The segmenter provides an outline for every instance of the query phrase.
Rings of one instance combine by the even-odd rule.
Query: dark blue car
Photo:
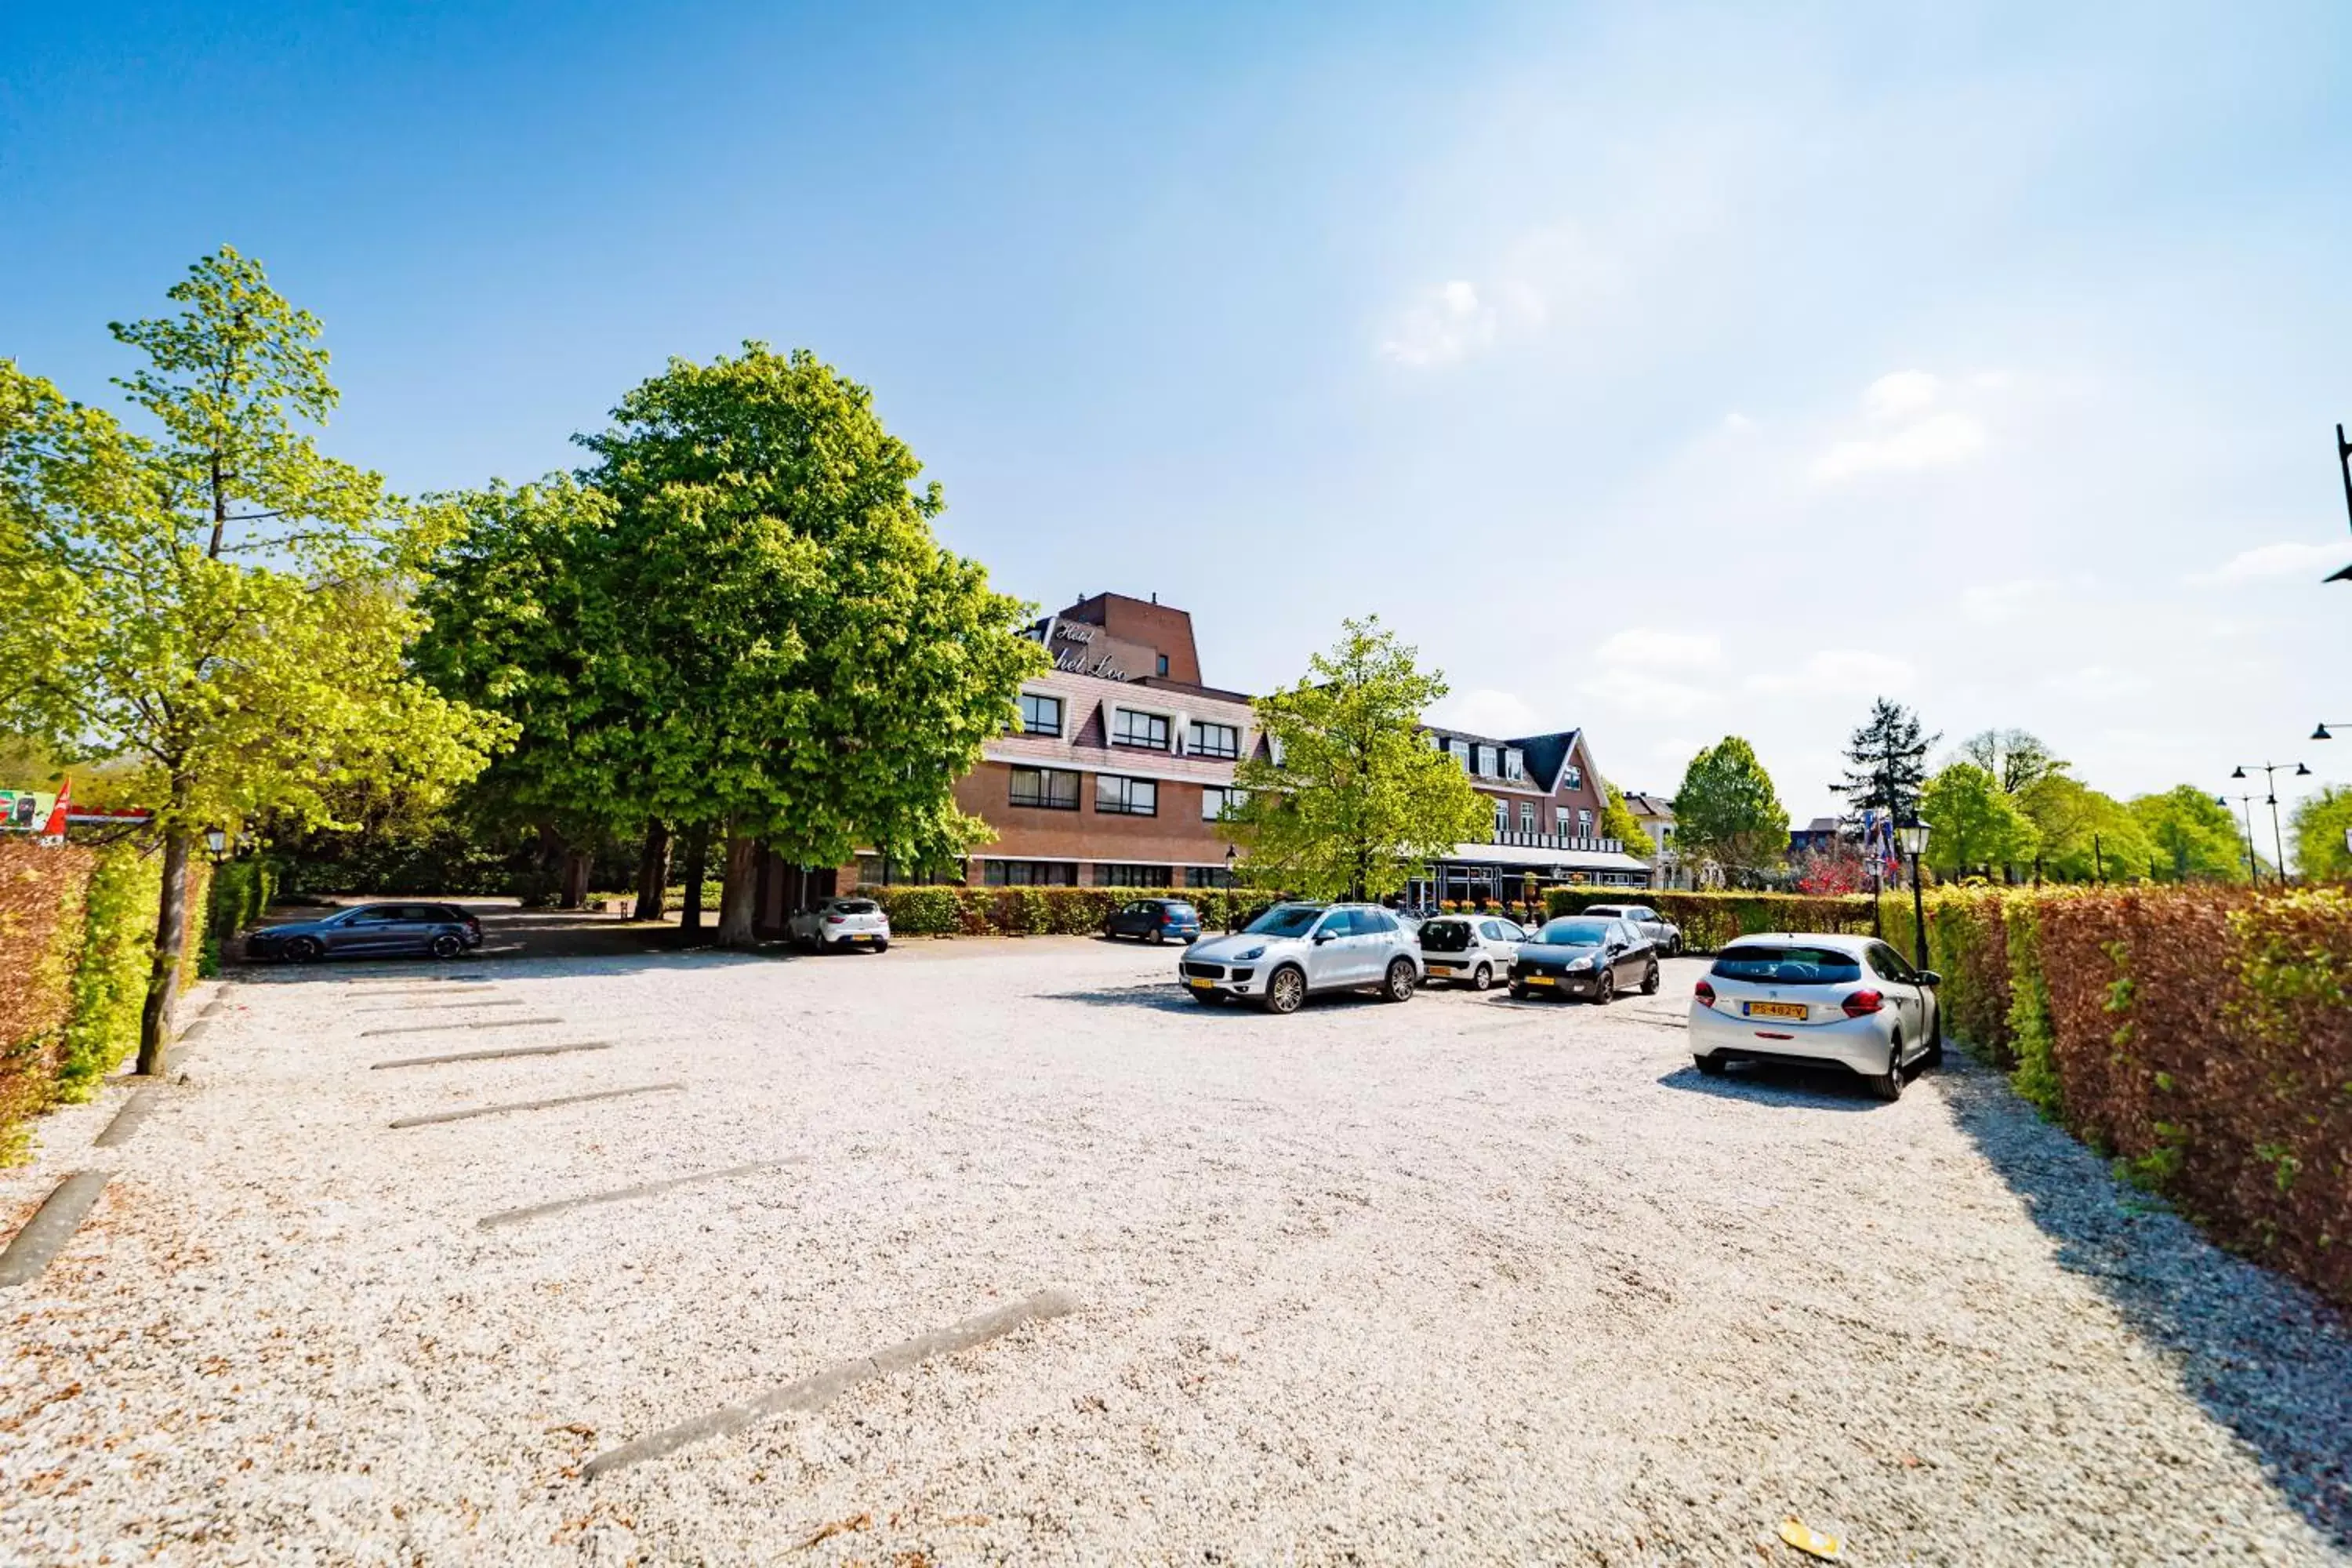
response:
[[[266,927],[251,932],[246,940],[247,957],[305,963],[329,956],[415,955],[453,958],[480,947],[483,938],[479,919],[454,906],[436,903],[373,903],[346,909],[321,918]]]
[[[1190,943],[1201,938],[1200,918],[1194,907],[1181,900],[1163,899],[1142,899],[1132,901],[1110,914],[1107,922],[1107,934],[1113,937],[1129,936],[1156,943],[1174,940]]]

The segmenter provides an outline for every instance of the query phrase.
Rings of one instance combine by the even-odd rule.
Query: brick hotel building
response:
[[[1232,842],[1218,827],[1238,763],[1265,747],[1247,695],[1204,685],[1188,612],[1107,592],[1040,620],[1034,629],[1055,668],[1023,685],[1017,725],[986,746],[981,764],[955,786],[960,808],[987,822],[998,836],[964,862],[964,881],[976,886],[1213,887],[1230,883]],[[1462,845],[1408,891],[1412,898],[1517,898],[1529,873],[1545,884],[1570,880],[1643,887],[1649,868],[1597,834],[1601,789],[1580,730],[1507,741],[1433,728],[1431,743],[1459,759],[1474,785],[1496,803],[1492,840]],[[853,882],[879,883],[907,876],[870,853],[840,870],[793,867],[770,853],[762,857],[757,908],[762,931],[779,931],[790,912]]]

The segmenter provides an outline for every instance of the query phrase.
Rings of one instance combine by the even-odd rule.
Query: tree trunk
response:
[[[667,824],[657,817],[647,821],[637,872],[635,906],[632,917],[638,921],[658,921],[662,917],[671,855],[671,840]]]
[[[187,931],[187,871],[193,836],[175,828],[164,836],[162,885],[156,936],[146,997],[143,1005],[136,1071],[142,1076],[157,1076],[164,1071],[173,1004]]]
[[[584,907],[593,864],[593,852],[583,847],[568,847],[563,858],[558,907],[567,910],[578,910]]]
[[[754,929],[758,844],[751,837],[730,830],[726,842],[724,876],[717,942],[720,947],[747,948],[756,944]]]
[[[698,933],[701,928],[702,890],[707,872],[707,859],[711,826],[707,822],[693,824],[688,831],[684,871],[685,889],[680,930],[686,933]]]

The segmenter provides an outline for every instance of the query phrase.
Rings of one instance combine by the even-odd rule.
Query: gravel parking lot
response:
[[[1595,1007],[1432,991],[1403,1005],[1340,998],[1286,1019],[1195,1006],[1170,984],[1174,951],[1043,941],[901,944],[887,954],[814,958],[644,954],[255,971],[236,977],[175,1085],[120,1148],[90,1149],[121,1096],[50,1119],[37,1164],[0,1173],[10,1231],[68,1171],[115,1172],[85,1226],[39,1280],[0,1294],[0,1560],[36,1563],[941,1563],[988,1561],[1791,1563],[1783,1518],[1845,1534],[1853,1563],[2332,1563],[2352,1559],[2352,1337],[2305,1292],[2215,1252],[1963,1061],[1883,1107],[1854,1085],[1773,1069],[1696,1075],[1676,1021],[1701,960],[1676,961],[1664,995]],[[598,1455],[823,1374],[758,1420],[637,1463],[586,1470]],[[971,1345],[878,1353],[995,1311]],[[565,1102],[394,1128],[446,1112]]]

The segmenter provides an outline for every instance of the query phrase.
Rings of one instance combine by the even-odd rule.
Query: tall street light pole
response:
[[[2293,776],[2310,777],[2311,770],[2300,762],[2291,764],[2272,763],[2241,765],[2231,776],[2237,779],[2246,779],[2248,767],[2258,767],[2264,774],[2268,792],[2267,802],[2273,825],[2275,865],[2279,882],[2284,887],[2285,879],[2283,843],[2280,829],[2274,778],[2276,773],[2293,767]]]
[[[2250,881],[2258,888],[2260,882],[2258,863],[2252,836],[2250,805],[2254,797],[2250,795],[2242,795],[2234,798],[2241,804],[2244,828],[2243,843],[2249,867]],[[2216,803],[2225,808],[2233,798],[2225,794],[2215,796]]]
[[[1908,855],[1911,864],[1911,881],[1915,908],[1915,960],[1916,967],[1923,972],[1930,968],[1927,932],[1925,922],[1920,863],[1932,831],[1927,823],[1915,821],[1900,826],[1896,831],[1901,848]]]

